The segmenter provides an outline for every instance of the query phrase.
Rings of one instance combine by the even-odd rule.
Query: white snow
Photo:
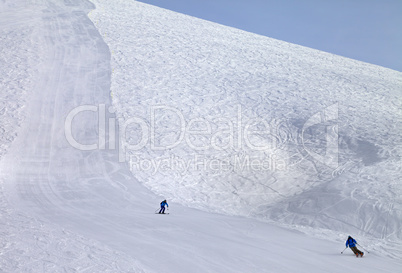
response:
[[[0,271],[12,272],[339,272],[352,269],[358,272],[397,272],[401,267],[402,211],[401,160],[401,106],[402,73],[219,25],[133,1],[37,0],[0,1],[0,116]],[[362,260],[354,258],[350,250],[341,253],[349,233],[368,251]],[[168,199],[171,214],[162,216],[153,214],[163,197]]]

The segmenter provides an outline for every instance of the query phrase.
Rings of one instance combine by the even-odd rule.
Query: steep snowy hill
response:
[[[89,14],[112,51],[112,94],[118,117],[124,121],[124,133],[120,134],[123,147],[119,156],[130,163],[133,174],[155,192],[186,205],[207,210],[274,220],[281,223],[333,230],[391,240],[401,239],[402,204],[401,163],[401,116],[402,74],[395,71],[230,28],[140,3],[121,1],[107,4],[103,1],[94,1],[98,8]]]
[[[400,141],[399,137],[401,73],[228,28],[133,1],[92,1],[96,6],[85,0],[8,0],[0,2],[0,59],[1,115],[0,138],[0,271],[14,272],[338,272],[353,269],[358,272],[397,272],[401,266],[400,241]],[[360,244],[368,251],[363,259],[355,259],[349,249],[340,255],[348,232],[356,236]],[[169,200],[170,215],[154,215],[163,196]]]

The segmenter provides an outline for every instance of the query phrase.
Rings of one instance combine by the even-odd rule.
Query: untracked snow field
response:
[[[64,0],[1,0],[0,9],[0,272],[346,272],[399,272],[402,267],[402,200],[401,169],[402,73],[242,31],[129,0]],[[365,252],[364,258],[355,258],[349,249],[342,253],[347,235],[355,237]],[[170,215],[155,214],[162,199],[168,199]]]

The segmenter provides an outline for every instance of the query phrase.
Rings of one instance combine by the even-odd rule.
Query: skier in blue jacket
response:
[[[161,208],[159,212],[159,214],[164,214],[165,212],[165,204],[168,208],[169,207],[167,201],[165,200],[160,203]]]
[[[357,249],[356,245],[357,243],[355,239],[350,236],[349,236],[346,242],[346,247],[350,247],[350,248],[354,253],[356,256],[357,258],[360,254],[361,258],[364,254],[364,252],[363,252],[358,249]]]

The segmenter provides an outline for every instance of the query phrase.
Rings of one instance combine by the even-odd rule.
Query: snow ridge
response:
[[[37,21],[37,13],[33,10],[17,2],[11,3],[5,2],[0,4],[0,10],[2,13],[0,20],[1,27],[0,32],[0,64],[0,88],[1,92],[0,103],[0,160],[6,153],[10,145],[17,135],[17,130],[24,119],[24,113],[23,108],[25,104],[26,97],[30,95],[28,91],[32,88],[34,75],[37,73],[37,66],[39,45],[33,38],[37,34],[34,27],[30,23]],[[18,20],[25,15],[30,14],[29,19],[24,21]]]

